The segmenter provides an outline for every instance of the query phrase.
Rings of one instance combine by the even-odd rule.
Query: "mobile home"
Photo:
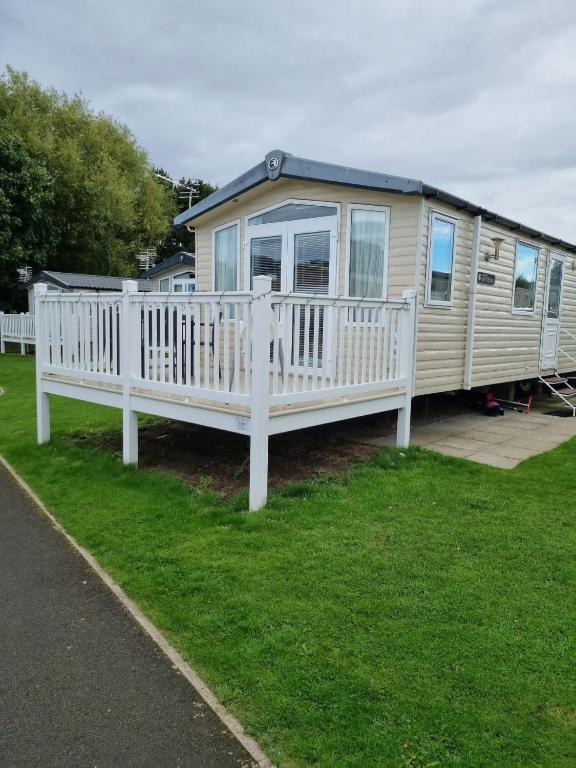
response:
[[[281,151],[271,151],[262,162],[176,218],[176,224],[196,229],[197,291],[248,290],[255,275],[271,275],[277,291],[391,299],[400,298],[404,289],[416,288],[418,294],[414,395],[537,379],[542,375],[573,371],[576,367],[576,246],[519,223],[422,182],[300,158]]]
[[[576,247],[418,181],[311,161],[273,150],[262,162],[177,217],[174,223],[196,230],[195,291],[176,290],[173,284],[144,292],[135,281],[123,281],[121,293],[89,293],[76,296],[48,291],[46,285],[35,285],[37,404],[38,441],[50,438],[49,398],[52,393],[117,407],[123,411],[123,458],[126,463],[138,462],[138,413],[147,413],[243,434],[250,438],[250,509],[258,509],[266,502],[269,435],[386,411],[397,411],[397,445],[409,444],[412,396],[513,382],[562,380],[557,374],[576,369]],[[576,393],[567,382],[566,403],[570,408]]]

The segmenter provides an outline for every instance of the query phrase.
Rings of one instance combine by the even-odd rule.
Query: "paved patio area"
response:
[[[411,438],[412,443],[443,454],[464,458],[503,469],[511,469],[527,458],[548,451],[576,435],[576,418],[557,417],[538,412],[532,412],[528,415],[507,409],[503,416],[491,417],[478,412],[452,416],[432,422],[417,423],[413,426]],[[349,435],[349,439],[376,446],[390,446],[395,444],[395,434],[379,434],[376,428],[367,427],[366,430]]]

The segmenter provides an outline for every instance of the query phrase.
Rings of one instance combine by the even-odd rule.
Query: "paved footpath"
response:
[[[0,767],[50,768],[171,767],[235,768],[255,765],[247,753],[186,680],[129,615],[92,570],[0,465]]]

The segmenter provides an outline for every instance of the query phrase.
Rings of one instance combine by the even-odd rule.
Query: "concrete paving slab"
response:
[[[489,452],[480,452],[467,457],[469,460],[484,464],[501,469],[514,469],[520,462],[520,460],[508,457],[495,455],[493,452],[487,451]]]
[[[458,436],[467,439],[477,440],[483,442],[494,445],[508,440],[512,436],[503,431],[473,430],[469,430],[458,434]]]
[[[466,458],[471,455],[470,451],[459,448],[443,445],[433,445],[429,449],[441,454],[456,457],[462,458]]]
[[[539,449],[539,452],[542,453],[553,449],[557,447],[559,443],[541,440],[538,434],[533,435],[515,436],[508,441],[510,445],[521,447],[530,448],[536,445]]]
[[[488,417],[479,412],[457,415],[432,422],[420,422],[412,426],[411,443],[436,452],[475,461],[504,469],[513,469],[520,461],[552,449],[576,435],[576,419],[564,419],[537,412],[526,414],[506,409],[504,416]],[[375,445],[395,445],[395,435],[379,436],[370,431],[363,438],[361,432],[356,439]]]
[[[507,442],[506,443],[492,446],[489,452],[496,456],[502,456],[510,458],[517,459],[521,461],[541,453],[540,449],[536,446],[530,448],[511,445]]]
[[[461,449],[467,451],[471,454],[477,452],[489,449],[491,444],[483,441],[461,437],[462,436],[456,436],[447,438],[427,447],[433,448],[436,445],[441,445]]]

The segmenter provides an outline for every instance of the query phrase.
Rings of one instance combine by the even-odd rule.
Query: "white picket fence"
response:
[[[26,353],[26,345],[35,345],[35,325],[34,316],[28,313],[14,314],[6,314],[0,311],[0,353],[6,353],[6,343],[15,343],[20,344],[21,355]]]
[[[137,282],[125,281],[123,294],[53,294],[36,287],[37,345],[36,350],[40,443],[49,438],[48,394],[62,394],[121,407],[124,413],[124,461],[137,462],[137,412],[153,413],[251,435],[251,508],[257,508],[265,502],[267,481],[267,441],[270,434],[383,410],[399,409],[399,443],[407,444],[412,386],[415,301],[412,295],[397,301],[272,293],[270,278],[255,278],[253,292],[173,294],[137,292]]]

